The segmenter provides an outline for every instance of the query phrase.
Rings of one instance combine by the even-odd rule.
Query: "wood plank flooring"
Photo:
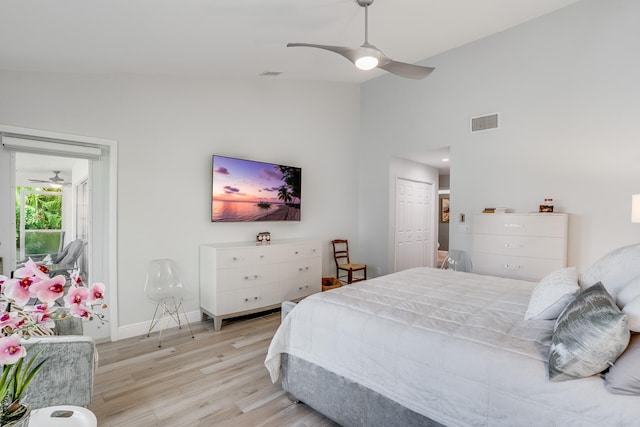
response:
[[[263,364],[270,341],[280,322],[280,311],[265,315],[226,322],[221,331],[214,331],[212,320],[191,325],[196,338],[191,338],[187,328],[165,330],[162,347],[158,349],[158,333],[109,343],[98,344],[99,364],[94,384],[93,402],[89,407],[96,415],[99,427],[124,426],[144,427],[149,426],[219,426],[224,427],[255,426],[336,427],[335,423],[303,404],[291,401],[279,384],[271,384],[268,372]]]

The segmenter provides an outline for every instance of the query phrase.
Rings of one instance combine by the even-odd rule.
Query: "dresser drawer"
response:
[[[551,272],[565,267],[564,261],[560,259],[551,259],[524,257],[478,253],[474,253],[473,263],[474,267],[474,273],[490,275],[535,281],[539,280]]]
[[[548,237],[514,236],[479,234],[474,235],[473,248],[474,253],[486,253],[500,255],[527,257],[536,257],[548,259],[556,259],[563,260],[566,256],[565,240],[561,238]]]
[[[264,300],[263,288],[258,287],[251,288],[220,292],[216,304],[216,309],[215,315],[222,315],[252,310],[267,305]]]
[[[479,234],[514,235],[525,236],[554,237],[563,238],[566,234],[568,219],[567,214],[532,214],[528,215],[510,214],[483,214],[474,216],[474,233]]]
[[[278,270],[276,265],[260,265],[258,266],[249,266],[242,268],[234,268],[222,269],[218,271],[216,279],[218,289],[222,291],[260,286],[266,286],[277,281],[278,277]]]
[[[322,251],[321,244],[318,240],[318,242],[302,242],[298,244],[294,244],[287,247],[287,253],[285,259],[288,261],[299,259],[322,256]]]
[[[219,249],[215,251],[215,264],[218,269],[251,266],[262,262],[261,254],[257,252],[257,248],[250,247],[238,249],[233,248],[227,249]]]

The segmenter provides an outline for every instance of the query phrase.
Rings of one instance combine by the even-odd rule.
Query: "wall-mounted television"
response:
[[[300,221],[301,191],[301,168],[223,156],[212,155],[212,177],[211,216],[212,222],[282,221]]]

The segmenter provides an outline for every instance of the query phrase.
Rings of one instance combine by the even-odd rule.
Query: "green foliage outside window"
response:
[[[27,194],[25,198],[25,230],[61,230],[62,222],[62,194],[57,195],[41,194]],[[59,248],[61,233],[26,233],[25,238],[25,254],[38,254],[56,252]],[[19,187],[16,190],[16,247],[19,248],[20,242],[20,198],[21,190],[32,191],[42,190],[41,188]],[[58,189],[46,189],[47,192],[62,192]]]

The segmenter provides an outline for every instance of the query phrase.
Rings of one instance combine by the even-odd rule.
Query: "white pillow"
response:
[[[524,320],[537,319],[552,320],[557,318],[567,305],[577,296],[580,291],[576,267],[570,267],[563,269],[554,271],[543,278],[534,289],[530,298],[529,305]]]
[[[640,244],[634,244],[613,250],[602,257],[589,267],[580,280],[580,286],[585,289],[601,281],[610,295],[616,298],[619,291],[634,278],[640,276]]]
[[[632,335],[629,346],[609,369],[605,376],[605,386],[608,391],[616,394],[635,395],[640,396],[640,335]]]
[[[636,332],[640,332],[640,296],[638,296],[632,300],[632,301],[625,305],[622,311],[627,314],[628,318],[628,326],[631,331]]]
[[[623,287],[619,292],[616,298],[616,302],[618,306],[622,308],[630,302],[635,298],[640,295],[640,275],[630,282]]]

